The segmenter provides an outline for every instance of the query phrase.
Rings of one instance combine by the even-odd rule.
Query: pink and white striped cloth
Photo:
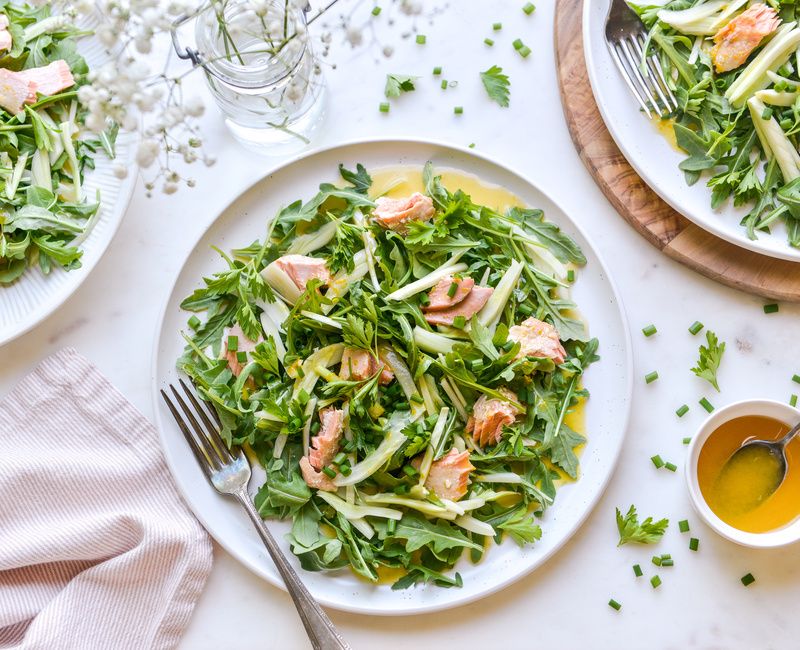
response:
[[[0,402],[0,648],[61,650],[111,650],[173,648],[179,641],[210,570],[212,561],[210,539],[180,500],[161,454],[154,428],[87,360],[68,348],[45,360]]]

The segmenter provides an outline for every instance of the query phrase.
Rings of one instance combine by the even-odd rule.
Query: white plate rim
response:
[[[170,455],[166,451],[165,430],[161,418],[158,367],[161,334],[171,298],[185,265],[196,248],[221,217],[242,197],[270,176],[307,158],[357,146],[396,143],[429,147],[437,147],[475,158],[521,179],[550,202],[570,221],[570,225],[588,242],[599,264],[599,270],[603,273],[619,312],[622,326],[621,340],[625,347],[624,373],[625,377],[624,412],[621,419],[621,431],[616,444],[609,454],[609,469],[581,514],[562,538],[540,557],[537,563],[523,568],[519,573],[478,592],[457,597],[446,602],[431,604],[421,607],[407,607],[400,610],[378,610],[349,603],[344,604],[315,596],[322,605],[341,611],[374,616],[407,616],[434,612],[458,607],[486,597],[523,578],[545,563],[573,538],[597,505],[615,472],[629,428],[633,391],[633,354],[629,323],[621,295],[605,261],[592,244],[585,231],[551,196],[519,171],[488,156],[459,145],[441,140],[396,136],[351,139],[305,151],[273,166],[251,183],[240,189],[197,236],[165,294],[156,324],[151,361],[151,396],[156,428],[164,457],[173,478],[176,473]],[[224,537],[213,532],[206,516],[192,507],[192,499],[177,478],[174,483],[184,501],[197,519],[220,546],[256,575],[285,591],[283,582],[263,570],[262,566],[239,553],[228,544]]]
[[[639,155],[633,147],[632,138],[623,127],[624,120],[616,119],[611,113],[611,102],[607,99],[612,95],[616,96],[617,92],[601,83],[600,68],[607,69],[609,63],[613,66],[611,59],[601,64],[595,57],[594,44],[602,51],[603,55],[607,54],[604,36],[599,32],[605,23],[592,24],[591,15],[598,5],[589,0],[583,0],[581,37],[583,41],[585,64],[596,104],[606,127],[625,158],[639,176],[658,196],[675,210],[701,228],[734,245],[768,257],[800,262],[800,249],[791,247],[786,240],[772,247],[767,242],[779,241],[777,237],[769,237],[762,232],[757,240],[751,240],[746,236],[744,228],[738,224],[730,228],[724,226],[724,220],[713,214],[710,204],[710,190],[707,191],[707,200],[702,210],[694,211],[684,198],[689,192],[689,186],[685,184],[674,192],[667,189],[663,179],[655,175],[655,166],[648,166],[645,159]],[[653,130],[653,145],[664,145],[674,159],[678,153],[666,140]],[[638,112],[635,106],[636,101],[627,89],[623,87],[628,105]],[[697,185],[704,185],[705,176],[701,176]],[[615,66],[611,72],[620,76]]]

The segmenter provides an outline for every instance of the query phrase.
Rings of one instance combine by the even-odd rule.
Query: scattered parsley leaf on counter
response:
[[[480,73],[481,79],[489,97],[491,99],[497,103],[502,107],[509,107],[510,85],[509,77],[505,75],[500,67],[494,65],[487,70]]]
[[[620,538],[618,546],[631,542],[635,543],[650,544],[654,543],[660,540],[667,528],[669,523],[668,519],[662,519],[653,523],[653,518],[649,517],[640,524],[638,518],[635,506],[631,505],[627,513],[624,517],[618,507],[616,510],[616,520]]]
[[[400,96],[404,92],[410,92],[415,90],[415,83],[416,77],[412,76],[395,74],[387,74],[385,89],[385,96],[388,98],[395,98]]]
[[[701,345],[699,349],[699,359],[696,367],[692,368],[692,372],[699,377],[707,381],[719,392],[720,390],[717,379],[717,373],[725,348],[725,342],[719,343],[718,339],[715,333],[709,330],[706,334],[708,347]]]

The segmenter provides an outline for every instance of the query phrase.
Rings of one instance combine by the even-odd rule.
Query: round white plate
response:
[[[159,395],[158,389],[178,379],[175,363],[185,345],[178,331],[185,329],[188,313],[180,311],[179,302],[201,284],[202,277],[222,268],[224,263],[211,245],[227,250],[264,237],[266,223],[280,208],[299,198],[307,200],[315,193],[320,182],[337,180],[339,162],[352,169],[359,161],[369,169],[401,164],[422,165],[430,159],[436,168],[450,167],[473,174],[487,183],[504,186],[528,204],[544,209],[548,219],[555,222],[580,243],[589,263],[578,275],[573,295],[595,336],[599,337],[601,359],[586,374],[586,387],[592,392],[586,408],[587,445],[581,457],[581,480],[560,489],[555,502],[542,521],[543,539],[522,550],[509,539],[501,547],[492,547],[479,565],[473,565],[463,558],[457,569],[465,580],[463,588],[442,589],[431,585],[393,592],[389,585],[372,586],[345,570],[333,573],[304,573],[283,539],[289,523],[268,523],[314,596],[324,604],[338,609],[369,614],[398,615],[432,611],[462,604],[488,594],[532,571],[546,560],[574,534],[600,496],[614,468],[626,430],[631,394],[631,360],[628,330],[617,292],[601,260],[582,232],[548,196],[514,172],[474,153],[445,145],[411,141],[374,141],[342,145],[310,154],[283,165],[254,184],[225,209],[196,244],[183,267],[167,300],[154,352],[154,411],[166,458],[181,492],[195,514],[217,541],[254,572],[276,585],[283,584],[246,515],[236,503],[217,494],[209,485]]]
[[[136,135],[120,132],[116,142],[116,158],[112,161],[100,150],[94,158],[96,170],[86,170],[84,188],[86,199],[93,201],[97,191],[100,190],[100,209],[94,226],[80,247],[83,251],[80,268],[68,272],[56,267],[47,275],[42,274],[38,265],[28,269],[18,280],[10,285],[0,285],[0,346],[27,332],[51,314],[73,294],[89,274],[102,256],[116,232],[130,201],[136,180],[137,170],[134,161]],[[90,69],[97,69],[109,60],[109,55],[96,38],[89,37],[79,40],[79,50],[86,59]],[[122,181],[114,175],[113,169],[119,163],[128,169],[127,177]],[[93,27],[87,22],[82,22],[81,27]]]
[[[757,240],[750,240],[740,222],[750,209],[746,206],[735,208],[730,200],[714,211],[711,207],[711,190],[705,185],[709,177],[704,175],[692,186],[688,186],[678,165],[687,156],[672,146],[640,109],[617,69],[606,46],[604,34],[605,18],[612,0],[583,0],[583,34],[586,65],[593,92],[602,117],[613,138],[628,161],[638,174],[663,200],[700,227],[732,243],[768,256],[790,260],[800,261],[800,249],[789,247],[785,225],[781,223],[771,228],[771,233],[759,233]]]

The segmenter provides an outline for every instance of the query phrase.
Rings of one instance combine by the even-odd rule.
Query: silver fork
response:
[[[246,511],[260,536],[280,574],[295,605],[312,645],[315,650],[350,650],[348,646],[326,614],[308,591],[276,543],[248,495],[247,488],[251,475],[251,468],[242,450],[230,451],[219,435],[220,422],[214,408],[198,399],[182,378],[179,382],[186,396],[186,402],[173,385],[168,385],[179,410],[164,390],[160,391],[162,396],[209,481],[218,492],[236,498]]]
[[[646,114],[652,118],[654,113],[664,118],[679,106],[666,80],[661,66],[656,56],[652,55],[643,61],[643,46],[647,35],[644,26],[634,11],[630,8],[625,0],[612,0],[606,20],[605,31],[606,42],[611,55],[625,82]]]

